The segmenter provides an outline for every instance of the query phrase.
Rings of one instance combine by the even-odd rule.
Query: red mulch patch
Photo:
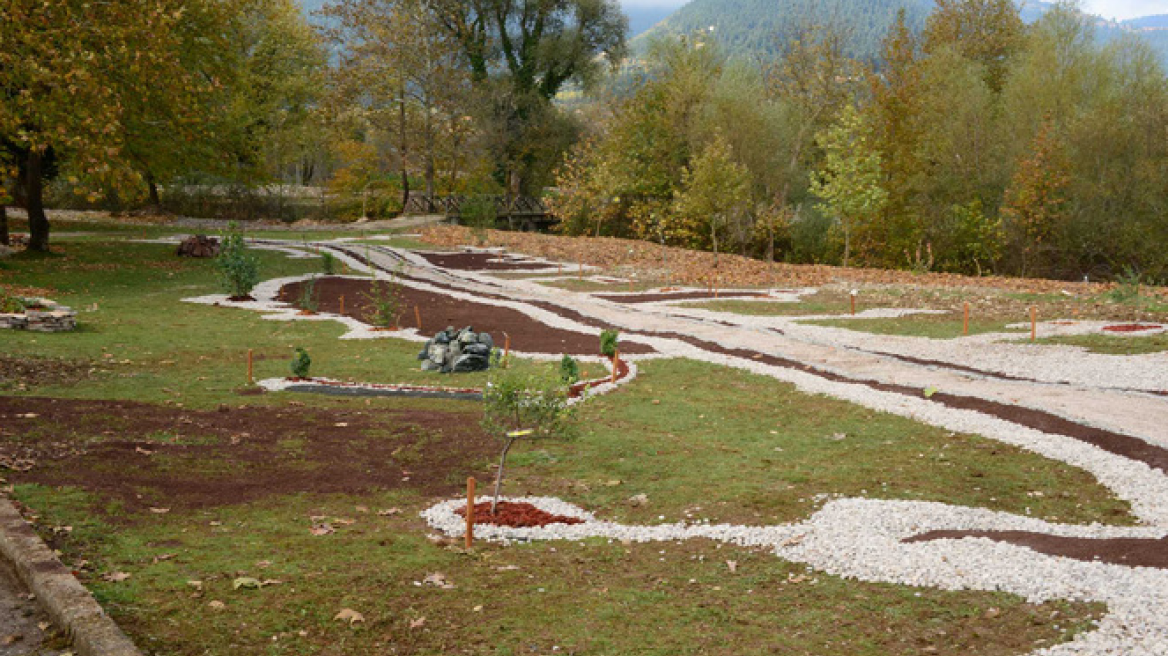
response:
[[[454,482],[492,458],[497,448],[478,426],[479,407],[470,405],[450,410],[311,408],[292,403],[287,406],[255,407],[222,405],[218,410],[196,410],[130,401],[99,401],[0,396],[0,459],[32,463],[29,472],[0,471],[9,482],[78,487],[107,500],[116,499],[130,511],[152,507],[201,508],[240,504],[271,496],[301,493],[358,494],[372,490],[411,489],[429,496],[448,496],[461,488]]]
[[[535,527],[543,527],[553,523],[572,524],[579,524],[584,522],[578,518],[552,514],[542,510],[529,503],[500,501],[497,505],[495,514],[491,514],[491,501],[475,504],[475,525],[485,524],[518,528]],[[465,508],[460,508],[455,511],[459,516],[465,516]]]
[[[504,332],[510,336],[510,347],[518,352],[581,355],[597,354],[599,347],[599,330],[595,333],[574,332],[546,325],[517,310],[490,304],[463,300],[443,294],[420,290],[400,284],[402,325],[416,328],[414,306],[418,307],[422,320],[420,333],[431,335],[450,326],[460,327],[473,326],[475,330],[489,332],[500,349],[504,346]],[[345,296],[345,315],[368,323],[373,308],[366,298],[371,289],[371,281],[333,277],[320,277],[314,284],[319,313],[339,313],[341,296]],[[623,354],[643,354],[656,352],[650,345],[622,339],[620,347]],[[285,285],[277,296],[280,301],[294,303],[301,297],[302,283]]]
[[[511,256],[487,253],[417,253],[431,263],[442,268],[459,270],[482,271],[545,270],[557,268],[547,263],[531,261],[525,258],[518,258]]]
[[[1157,325],[1137,324],[1117,324],[1113,325],[1105,326],[1102,330],[1110,332],[1123,333],[1139,332],[1158,329],[1161,327]]]

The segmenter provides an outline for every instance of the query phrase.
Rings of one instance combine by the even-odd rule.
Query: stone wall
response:
[[[20,329],[38,332],[63,332],[75,330],[76,325],[76,312],[68,307],[60,305],[48,299],[38,298],[21,298],[27,309],[22,313],[8,313],[0,314],[0,329]]]

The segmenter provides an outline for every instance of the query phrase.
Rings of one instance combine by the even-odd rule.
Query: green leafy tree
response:
[[[550,102],[569,82],[590,86],[606,67],[616,67],[624,56],[627,21],[614,0],[429,0],[436,18],[458,46],[469,67],[472,81],[485,95],[481,113],[493,127],[497,157],[508,189],[513,192],[532,192],[530,181],[535,177],[539,151],[533,149],[555,124],[557,111]]]
[[[497,470],[492,507],[493,513],[498,502],[503,482],[506,459],[515,442],[521,439],[573,438],[578,432],[575,410],[569,403],[568,385],[552,367],[545,366],[535,370],[493,368],[484,392],[484,410],[482,426],[488,433],[500,436],[503,446]]]
[[[736,223],[743,222],[751,205],[751,178],[746,167],[735,161],[729,145],[719,132],[683,172],[682,186],[675,199],[671,224],[667,230],[691,243],[710,246],[714,253],[714,266],[717,267],[720,242],[724,240],[725,233]]]
[[[237,224],[233,222],[221,238],[220,251],[216,258],[216,264],[219,271],[221,284],[224,290],[234,299],[246,299],[259,280],[259,263],[256,257],[248,251],[242,232]]]
[[[1011,60],[1021,47],[1024,28],[1018,5],[1012,0],[937,0],[937,9],[929,15],[923,35],[923,48],[926,53],[931,53],[946,47],[953,47],[964,56],[984,66],[986,83],[995,93],[1001,91]]]
[[[836,218],[844,238],[843,266],[849,266],[852,247],[852,235],[856,227],[877,217],[887,199],[887,193],[881,186],[881,156],[871,145],[868,130],[854,106],[849,105],[840,116],[839,123],[820,133],[818,140],[825,153],[824,165],[811,177],[811,191],[823,200],[823,210]]]

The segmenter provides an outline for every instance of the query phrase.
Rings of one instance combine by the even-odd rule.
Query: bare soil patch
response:
[[[127,401],[90,401],[26,397],[0,397],[0,456],[19,459],[32,467],[26,472],[10,472],[10,482],[76,487],[121,501],[127,509],[210,507],[241,503],[269,496],[304,492],[327,493],[357,493],[373,489],[412,488],[431,495],[448,495],[459,488],[450,482],[494,457],[496,443],[482,434],[474,411],[362,410],[303,408],[298,403],[287,407],[226,407],[206,412]]]
[[[1098,539],[1066,537],[1023,531],[946,531],[929,532],[908,538],[904,542],[923,542],[944,539],[959,539],[967,537],[979,537],[1025,547],[1044,554],[1065,557],[1088,562],[1102,562],[1137,567],[1168,568],[1168,538],[1152,539],[1123,538],[1117,539]]]
[[[81,360],[72,360],[53,358],[37,358],[13,356],[0,354],[0,390],[16,390],[21,391],[45,385],[72,384],[88,379],[105,371],[97,363]]]
[[[547,263],[532,261],[525,258],[489,253],[417,253],[435,266],[449,269],[475,271],[547,270],[557,268]]]
[[[404,326],[417,327],[422,334],[432,334],[451,326],[473,326],[477,331],[490,333],[498,346],[503,347],[505,332],[509,337],[512,350],[530,353],[584,355],[596,355],[599,348],[598,334],[575,332],[546,325],[515,309],[459,299],[447,295],[399,285],[402,312],[401,319]],[[372,286],[371,281],[332,277],[321,277],[316,280],[314,292],[320,312],[339,313],[341,296],[345,298],[345,315],[370,324],[374,309],[368,299]],[[277,299],[293,304],[301,297],[303,283],[297,282],[282,287]],[[633,341],[621,341],[621,351],[627,354],[644,354],[655,352],[651,346]],[[414,312],[415,305],[422,319],[420,328],[416,323]]]

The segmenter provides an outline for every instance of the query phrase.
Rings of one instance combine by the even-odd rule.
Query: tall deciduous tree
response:
[[[668,231],[694,245],[709,246],[714,251],[714,267],[718,266],[719,244],[724,240],[726,231],[745,221],[750,206],[752,181],[748,169],[734,159],[730,145],[719,132],[713,138],[683,172],[681,188],[674,201],[674,210]]]
[[[1011,59],[1021,47],[1024,28],[1017,4],[1012,0],[937,0],[937,8],[928,18],[924,33],[923,48],[928,54],[945,47],[954,47],[964,56],[985,66],[987,84],[996,92],[1001,90]]]
[[[878,216],[887,199],[887,193],[881,186],[881,156],[872,146],[868,128],[854,105],[848,105],[840,116],[838,123],[821,132],[817,139],[825,154],[823,166],[812,175],[811,191],[823,200],[824,210],[836,218],[844,239],[843,267],[849,266],[852,249],[852,237],[857,226]]]
[[[1032,275],[1043,266],[1043,258],[1050,249],[1057,231],[1065,227],[1069,209],[1066,193],[1070,178],[1067,172],[1067,162],[1063,148],[1054,132],[1052,122],[1048,119],[1040,128],[1031,146],[1031,153],[1018,164],[1006,195],[1002,213],[1019,244],[1022,258],[1021,275]]]
[[[162,0],[124,0],[117,2],[44,2],[37,0],[10,0],[0,5],[0,141],[4,155],[18,179],[18,191],[29,212],[31,250],[47,251],[49,244],[49,223],[44,211],[43,196],[47,165],[56,157],[67,157],[78,174],[94,193],[103,187],[128,190],[140,188],[140,176],[127,149],[127,108],[145,96],[151,98],[153,116],[173,129],[198,139],[207,95],[217,93],[222,83],[185,59],[191,39],[200,39],[208,56],[229,51],[229,30],[224,28],[235,11],[234,2]]]
[[[484,112],[495,122],[499,157],[512,191],[530,191],[528,183],[538,161],[532,144],[555,123],[551,100],[567,83],[591,84],[606,65],[614,68],[625,55],[627,22],[615,0],[428,0],[446,31],[458,43],[477,86],[490,94]]]

